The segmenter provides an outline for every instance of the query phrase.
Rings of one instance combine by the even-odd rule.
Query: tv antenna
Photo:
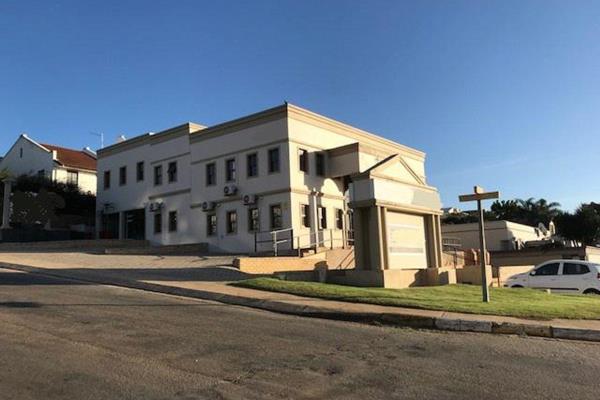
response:
[[[104,148],[104,134],[102,133],[94,132],[90,132],[90,134],[96,136],[100,138],[101,144],[101,148]]]

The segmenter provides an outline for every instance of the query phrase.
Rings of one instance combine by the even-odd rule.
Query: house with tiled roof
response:
[[[84,192],[96,193],[97,180],[96,175],[96,168],[97,162],[96,153],[89,148],[85,148],[81,150],[71,149],[55,145],[39,143],[25,134],[21,134],[17,140],[0,161],[0,170],[7,169],[12,176],[29,175],[45,176],[55,181],[76,184]]]

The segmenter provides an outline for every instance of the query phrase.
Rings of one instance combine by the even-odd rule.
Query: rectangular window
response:
[[[248,228],[249,232],[258,232],[259,230],[259,212],[258,208],[249,208],[248,211]]]
[[[208,214],[207,217],[207,236],[213,236],[217,234],[217,218],[216,214]]]
[[[326,209],[327,208],[319,206],[321,207],[318,207],[319,229],[327,229],[327,214]]]
[[[137,182],[140,182],[144,180],[144,162],[138,162],[136,165],[136,176]]]
[[[298,150],[299,160],[299,170],[305,173],[308,173],[308,151],[304,149],[300,149]]]
[[[23,148],[20,148],[20,153],[19,151],[20,158],[23,158]]]
[[[325,155],[322,153],[317,153],[315,154],[316,170],[316,175],[319,176],[325,176]]]
[[[229,234],[233,234],[237,232],[237,212],[235,211],[229,211],[226,213],[227,229],[227,233]]]
[[[206,185],[208,186],[215,185],[216,183],[216,165],[214,162],[206,165]]]
[[[258,176],[258,157],[257,153],[247,154],[247,177],[253,177]]]
[[[105,171],[104,174],[103,185],[104,189],[109,189],[110,187],[110,180],[111,176],[110,175],[110,171]]]
[[[162,232],[162,214],[160,213],[155,213],[154,216],[154,233],[157,234]]]
[[[119,185],[122,186],[126,184],[127,182],[127,170],[125,166],[119,168]]]
[[[162,165],[158,165],[154,167],[154,184],[155,186],[162,185]]]
[[[70,184],[74,185],[78,185],[78,172],[76,171],[67,171],[67,183]],[[42,171],[42,177],[44,174],[42,169]]]
[[[175,160],[174,162],[170,162],[168,165],[168,182],[171,183],[176,182],[177,180],[177,163]]]
[[[282,209],[280,204],[270,205],[270,226],[272,230],[281,229],[282,227]]]
[[[311,221],[310,214],[310,206],[305,204],[300,204],[301,210],[301,214],[302,226],[305,227],[309,227],[311,226],[310,221]]]
[[[342,228],[343,230],[343,224],[344,214],[343,210],[339,209],[336,209],[336,228],[341,230]]]
[[[236,177],[236,164],[235,159],[229,159],[225,161],[226,169],[226,182],[235,181]]]
[[[169,221],[169,232],[176,232],[177,230],[177,211],[170,211],[168,215]]]
[[[280,171],[280,159],[279,148],[273,148],[268,151],[268,158],[269,164],[268,172],[271,173],[275,173]]]

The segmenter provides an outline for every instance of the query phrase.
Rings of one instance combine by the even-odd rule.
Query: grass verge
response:
[[[481,303],[481,290],[479,286],[465,285],[450,285],[430,287],[419,287],[403,289],[366,288],[309,282],[287,281],[271,278],[256,278],[232,283],[233,286],[268,291],[285,293],[309,297],[350,302],[455,312],[508,316],[533,319],[551,319],[555,318],[576,319],[600,319],[600,296],[586,295],[567,295],[551,294],[541,291],[528,289],[491,288],[491,303]]]

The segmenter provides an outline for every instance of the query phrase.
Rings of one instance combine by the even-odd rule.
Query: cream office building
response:
[[[211,251],[237,253],[267,252],[276,249],[281,254],[296,253],[298,249],[348,246],[358,234],[353,230],[360,214],[359,229],[375,231],[376,237],[361,244],[365,264],[376,255],[389,268],[425,268],[439,265],[441,236],[439,228],[440,201],[436,189],[427,185],[424,167],[425,154],[416,150],[287,103],[280,106],[210,127],[189,123],[157,133],[141,135],[98,151],[98,234],[102,237],[145,239],[159,245],[207,243]],[[368,246],[386,246],[384,257],[376,249],[369,251]],[[368,217],[375,208],[374,221]]]

